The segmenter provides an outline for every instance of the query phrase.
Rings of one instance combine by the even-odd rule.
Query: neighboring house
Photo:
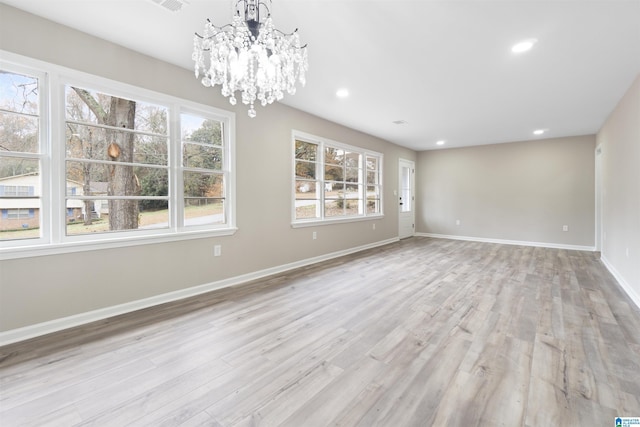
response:
[[[35,172],[27,174],[13,176],[0,179],[0,231],[9,230],[34,228],[40,226],[40,207],[41,185],[39,174]],[[66,203],[66,211],[67,223],[82,219],[85,214],[84,202],[76,199],[68,199]],[[66,180],[67,196],[83,195],[82,184],[71,180]],[[93,203],[99,209],[94,209],[91,214],[98,217],[107,213],[103,207],[107,204],[100,200]],[[96,187],[96,191],[92,191],[93,194],[106,194],[106,183],[91,183],[92,188]]]

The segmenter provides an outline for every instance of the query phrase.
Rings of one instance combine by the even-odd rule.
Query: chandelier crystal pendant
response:
[[[296,30],[292,33],[284,33],[274,28],[270,12],[264,1],[256,0],[238,0],[236,4],[236,13],[230,24],[219,27],[207,20],[202,36],[196,32],[194,39],[194,49],[192,58],[195,62],[195,75],[205,87],[220,85],[222,95],[229,98],[229,102],[233,105],[237,103],[236,92],[241,92],[241,99],[244,104],[249,105],[248,116],[254,118],[256,114],[254,104],[257,100],[265,106],[283,98],[285,90],[288,94],[295,94],[297,81],[305,85],[305,74],[308,68],[308,62],[306,44],[302,47]],[[260,18],[261,7],[267,12],[267,17],[261,23]]]

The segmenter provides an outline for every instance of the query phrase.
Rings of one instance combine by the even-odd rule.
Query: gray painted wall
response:
[[[597,142],[602,151],[602,229],[603,233],[602,248],[602,258],[616,275],[619,282],[623,283],[628,293],[633,294],[636,304],[640,304],[640,74],[633,83],[605,123],[597,136]]]
[[[417,231],[423,233],[563,245],[594,247],[595,201],[595,173],[594,164],[595,136],[572,137],[419,152],[417,164]],[[562,231],[563,225],[568,225],[569,232]]]

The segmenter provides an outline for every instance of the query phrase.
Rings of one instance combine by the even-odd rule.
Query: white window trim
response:
[[[45,215],[40,215],[42,237],[35,239],[0,241],[0,260],[123,247],[185,240],[233,235],[237,231],[236,220],[235,113],[75,70],[5,51],[0,50],[0,68],[33,75],[40,79],[41,125],[41,153],[36,155],[41,161],[40,169],[41,189],[41,208]],[[85,87],[122,97],[163,105],[169,108],[169,136],[170,140],[169,155],[173,160],[169,163],[172,191],[170,189],[170,225],[169,229],[139,230],[118,233],[106,233],[91,235],[65,236],[65,208],[66,184],[64,170],[65,155],[64,110],[64,88],[66,84]],[[223,122],[224,132],[224,148],[227,152],[224,165],[226,182],[226,224],[222,226],[185,226],[177,221],[179,209],[184,207],[183,189],[178,184],[181,154],[180,112],[197,114]],[[60,171],[53,176],[51,171]]]
[[[343,143],[296,130],[292,131],[291,179],[292,183],[291,194],[291,228],[299,228],[344,223],[377,220],[384,218],[383,201],[383,166],[384,158],[382,153]],[[380,213],[366,214],[366,196],[364,202],[364,213],[360,215],[356,215],[341,217],[302,219],[296,219],[296,169],[295,148],[296,140],[300,140],[312,143],[318,144],[320,160],[321,165],[323,165],[324,155],[324,146],[328,145],[332,147],[358,153],[363,156],[363,160],[366,164],[366,156],[375,157],[379,159]],[[323,212],[324,206],[324,191],[321,191],[320,198],[321,212]],[[324,168],[321,168],[320,175],[320,181],[324,182]],[[366,182],[363,189],[366,193]],[[366,168],[364,172],[366,177]]]

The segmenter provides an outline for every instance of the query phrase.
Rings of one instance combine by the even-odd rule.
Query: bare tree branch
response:
[[[108,113],[104,110],[97,100],[92,96],[90,92],[84,89],[80,89],[75,87],[71,87],[85,103],[89,108],[93,112],[97,118],[100,124],[107,124],[108,117]]]

